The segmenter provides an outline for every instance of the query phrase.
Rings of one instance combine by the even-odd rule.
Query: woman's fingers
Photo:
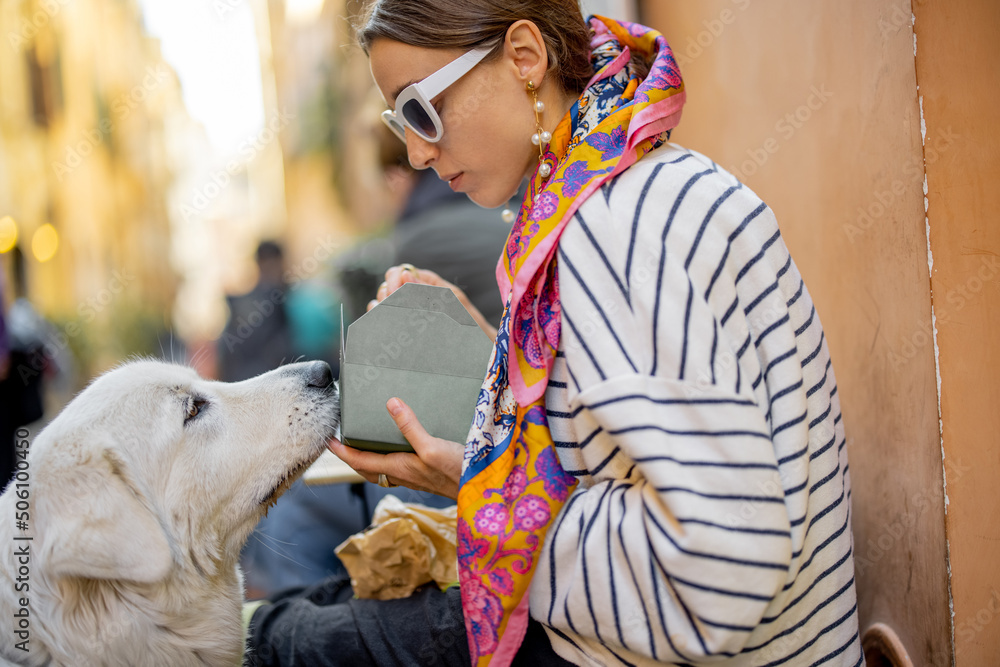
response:
[[[379,473],[367,468],[372,466],[378,462],[371,459],[367,455],[380,456],[380,455],[352,448],[345,445],[336,439],[331,439],[328,443],[328,449],[335,455],[346,463],[368,481],[377,484]]]
[[[327,448],[356,471],[367,481],[378,484],[380,475],[385,474],[392,484],[436,492],[423,483],[426,476],[416,472],[422,467],[417,456],[409,453],[395,453],[385,454],[360,450],[344,445],[338,441],[331,440]]]
[[[394,421],[401,432],[418,454],[426,446],[425,439],[430,437],[419,422],[410,408],[400,398],[391,398],[387,403],[387,408]]]
[[[457,497],[458,488],[465,449],[462,445],[429,435],[408,405],[398,398],[391,398],[387,403],[387,408],[395,423],[414,450],[424,468],[419,472],[425,485],[429,485],[437,493],[451,497]]]
[[[385,474],[391,483],[455,498],[457,494],[464,449],[462,445],[437,438],[428,434],[409,407],[397,398],[393,398],[386,404],[394,420],[416,453],[401,452],[384,454],[359,450],[344,445],[336,439],[331,439],[328,446],[331,451],[370,482],[377,483],[380,474]]]
[[[407,282],[412,282],[443,286],[455,288],[449,283],[440,278],[435,272],[424,269],[419,269],[410,264],[401,264],[390,268],[386,271],[384,280],[377,289],[375,298],[367,304],[367,312]]]
[[[391,267],[386,271],[385,280],[389,295],[404,284],[410,282],[448,286],[435,272],[425,269],[420,269],[410,264],[403,264]]]

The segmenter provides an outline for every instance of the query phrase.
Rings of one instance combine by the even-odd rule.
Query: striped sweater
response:
[[[736,179],[699,154],[668,144],[645,157],[583,204],[558,241],[558,273],[562,311],[562,338],[546,395],[551,430],[563,467],[581,481],[549,532],[530,591],[530,615],[545,624],[557,653],[578,664],[861,665],[850,522],[850,489],[843,425],[830,357],[816,310],[767,206]]]

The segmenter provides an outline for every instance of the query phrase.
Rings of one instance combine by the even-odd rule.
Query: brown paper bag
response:
[[[456,508],[436,509],[402,501],[389,494],[375,508],[372,527],[350,537],[335,550],[349,573],[355,594],[360,598],[379,599],[383,600],[407,597],[420,585],[433,581],[443,588],[457,581],[456,528]]]

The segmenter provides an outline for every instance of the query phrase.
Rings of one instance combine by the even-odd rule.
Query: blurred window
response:
[[[54,51],[44,57],[41,49],[37,46],[25,50],[26,64],[28,71],[31,93],[33,117],[35,124],[40,127],[47,128],[56,114],[61,110],[62,102],[61,69],[58,54]]]

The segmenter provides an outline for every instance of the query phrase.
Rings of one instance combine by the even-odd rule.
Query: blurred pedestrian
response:
[[[242,381],[274,369],[293,358],[292,335],[285,306],[288,287],[284,279],[284,255],[281,245],[272,241],[263,241],[257,246],[256,259],[260,276],[253,289],[247,294],[227,297],[230,316],[217,345],[220,380],[228,382]]]

